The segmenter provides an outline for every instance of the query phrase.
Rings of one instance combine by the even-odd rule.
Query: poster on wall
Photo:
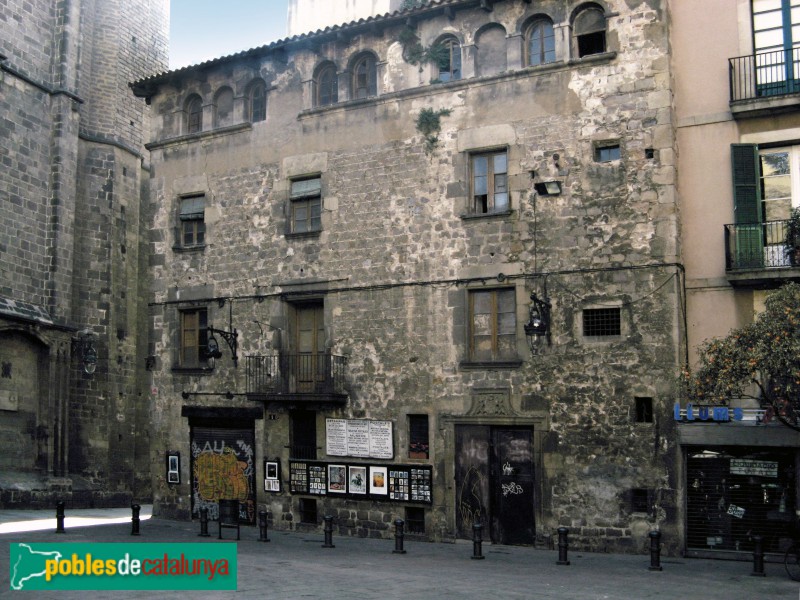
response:
[[[167,483],[172,484],[180,484],[180,452],[168,452],[166,458],[166,475]]]
[[[304,462],[289,462],[290,476],[290,493],[309,493],[308,465]]]
[[[367,494],[367,466],[360,466],[352,465],[348,467],[348,479],[349,493],[356,495],[363,495]]]
[[[280,462],[276,460],[272,461],[266,460],[264,462],[264,472],[265,476],[264,481],[264,490],[268,492],[280,492]]]
[[[308,493],[318,495],[325,495],[327,490],[327,475],[325,465],[319,464],[310,464],[308,467]]]
[[[338,493],[342,494],[347,493],[347,467],[344,465],[336,465],[332,464],[328,466],[328,492],[333,493]]]
[[[370,458],[389,459],[393,458],[393,425],[391,421],[354,420],[350,419],[326,419],[326,453],[330,456],[349,456],[361,458]]]
[[[377,495],[387,495],[388,491],[387,471],[386,467],[371,466],[369,470],[370,474],[369,485],[369,493]]]

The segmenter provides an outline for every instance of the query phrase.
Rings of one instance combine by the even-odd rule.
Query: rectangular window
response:
[[[425,512],[423,508],[419,507],[406,507],[405,512],[406,532],[412,534],[425,534]]]
[[[429,432],[428,415],[408,415],[409,433],[409,450],[408,454],[409,458],[418,458],[425,459],[429,458]]]
[[[317,504],[316,499],[311,499],[301,498],[299,501],[300,523],[317,524]]]
[[[583,312],[583,335],[586,337],[596,337],[617,336],[621,336],[621,312],[619,308],[601,308],[597,309],[585,309]]]
[[[653,400],[649,397],[635,397],[635,421],[638,423],[653,423]]]
[[[179,216],[180,224],[180,245],[187,248],[204,246],[205,242],[205,226],[204,217],[205,195],[197,195],[195,196],[185,197],[180,199],[180,212]]]
[[[650,495],[648,489],[643,489],[637,488],[631,490],[631,511],[635,513],[649,513],[650,509]]]
[[[194,368],[205,367],[208,334],[207,330],[208,324],[207,308],[180,311],[180,322],[181,330],[179,363],[181,367]]]
[[[474,291],[469,293],[470,335],[470,361],[492,361],[513,360],[517,359],[516,344],[516,312],[515,289],[496,289],[483,291]]]
[[[321,178],[315,178],[292,181],[291,186],[291,215],[290,220],[292,233],[301,233],[316,232],[321,230]]]
[[[482,214],[505,211],[509,210],[508,178],[507,171],[507,152],[503,150],[494,152],[473,155],[470,160],[471,174],[471,187],[472,211],[477,214]]]
[[[614,144],[612,145],[604,145],[595,147],[595,162],[609,162],[621,159],[621,152],[619,144]]]

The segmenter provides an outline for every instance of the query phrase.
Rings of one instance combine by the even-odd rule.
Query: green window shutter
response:
[[[763,236],[762,229],[759,156],[757,144],[732,144],[731,149],[734,205],[734,237],[732,241],[732,256],[735,262],[734,268],[750,268],[763,266]]]

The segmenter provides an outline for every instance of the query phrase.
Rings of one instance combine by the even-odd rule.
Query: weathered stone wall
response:
[[[677,539],[673,472],[675,453],[668,417],[679,351],[679,295],[670,102],[665,15],[659,2],[609,2],[609,52],[578,61],[568,58],[569,39],[559,27],[560,62],[540,68],[522,68],[520,32],[536,10],[551,14],[560,27],[568,17],[561,3],[495,2],[493,11],[459,10],[453,20],[441,14],[417,24],[424,44],[444,31],[455,31],[470,58],[475,33],[490,22],[501,23],[508,33],[508,72],[430,85],[428,72],[403,62],[396,42],[401,23],[390,23],[380,37],[361,31],[348,42],[290,45],[259,62],[230,62],[164,79],[153,99],[157,122],[152,152],[153,349],[160,361],[154,374],[152,461],[157,504],[173,514],[188,500],[188,485],[166,486],[163,475],[164,450],[188,447],[190,434],[181,406],[256,407],[241,396],[223,400],[223,392],[245,390],[245,372],[222,359],[211,374],[174,373],[177,354],[179,298],[205,304],[216,327],[228,324],[228,310],[239,333],[239,356],[286,348],[291,304],[312,296],[324,302],[326,348],[347,357],[348,400],[344,408],[321,408],[317,418],[318,446],[325,448],[325,418],[368,418],[394,421],[395,462],[407,462],[407,414],[429,415],[434,486],[432,506],[426,507],[426,535],[440,540],[456,536],[453,430],[460,423],[500,423],[533,428],[535,440],[537,538],[546,544],[559,525],[570,526],[576,547],[643,552],[648,528],[659,525]],[[482,365],[468,362],[468,291],[498,287],[515,289],[518,364]],[[196,92],[207,102],[223,84],[232,86],[236,97],[257,74],[271,84],[266,122],[213,132],[208,114],[203,134],[183,135],[181,110],[186,97]],[[343,65],[364,48],[375,52],[381,60],[378,98],[311,109],[309,84],[314,68],[324,57]],[[507,148],[510,212],[491,216],[469,215],[468,162],[470,151]],[[389,536],[389,524],[404,508],[399,504],[343,501],[319,499],[319,511],[337,515],[340,528],[352,534]],[[290,178],[311,174],[322,177],[322,232],[316,236],[286,236]],[[201,251],[176,253],[174,231],[180,195],[205,193],[206,247]],[[552,300],[552,343],[532,359],[522,331],[532,291]],[[289,405],[268,404],[260,451],[288,466]],[[609,306],[620,307],[622,334],[612,339],[589,341],[581,333],[582,310]],[[258,494],[278,527],[293,527],[299,522],[297,497]],[[435,149],[428,151],[414,121],[422,108],[446,109]],[[474,393],[485,389],[508,398],[508,406],[477,416]],[[653,423],[634,423],[634,397],[653,398]],[[654,490],[650,514],[632,513],[632,490]],[[604,164],[594,161],[597,144],[619,143],[621,158]],[[531,184],[559,180],[561,195],[537,196]],[[280,329],[280,335],[259,327],[254,321]],[[221,307],[210,301],[217,296],[230,299]],[[201,393],[187,401],[180,393]]]

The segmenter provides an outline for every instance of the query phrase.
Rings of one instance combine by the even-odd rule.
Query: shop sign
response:
[[[736,475],[757,476],[777,478],[778,474],[778,462],[770,461],[764,461],[744,459],[731,459],[730,464],[730,473]]]
[[[732,504],[728,505],[727,514],[740,519],[744,517],[746,510],[744,507],[740,507]]]
[[[710,406],[706,405],[696,406],[689,402],[683,410],[679,403],[675,403],[673,412],[674,420],[684,422],[708,421],[719,422],[742,421],[744,418],[744,412],[742,408],[732,408],[724,406]]]

